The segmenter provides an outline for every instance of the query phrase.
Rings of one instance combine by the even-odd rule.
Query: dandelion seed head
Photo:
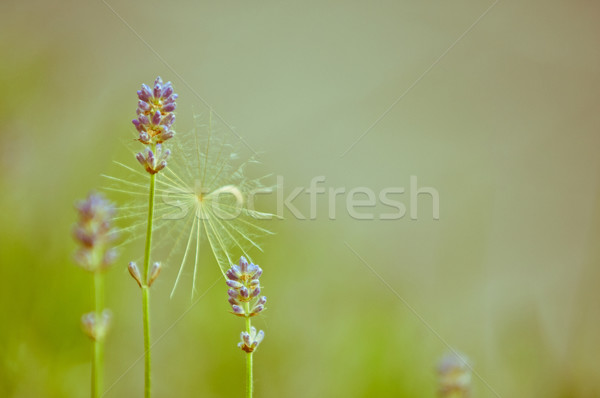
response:
[[[209,115],[207,124],[198,124],[192,132],[178,134],[178,139],[169,142],[173,153],[169,158],[169,167],[162,170],[156,178],[156,194],[153,251],[167,253],[167,259],[161,259],[164,264],[177,269],[172,295],[184,276],[192,274],[192,291],[194,291],[198,276],[200,255],[204,250],[212,253],[223,274],[240,254],[250,259],[252,250],[261,250],[258,239],[272,233],[261,225],[262,220],[270,218],[271,214],[253,209],[253,195],[267,191],[261,179],[247,176],[247,167],[254,159],[243,162],[230,155],[235,152],[235,146],[228,143],[224,137],[228,133],[219,131]],[[129,224],[126,228],[131,241],[144,235],[147,204],[148,173],[134,169],[135,165],[117,163],[131,174],[126,178],[104,176],[112,183],[106,189],[129,194],[132,199],[125,209],[120,209],[123,222]],[[152,160],[156,165],[158,155],[154,152]],[[137,162],[147,161],[147,156]]]

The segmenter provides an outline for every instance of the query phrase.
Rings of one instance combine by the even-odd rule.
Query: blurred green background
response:
[[[253,255],[266,272],[262,279],[270,307],[256,323],[267,335],[255,357],[256,397],[435,397],[435,364],[449,345],[469,355],[478,374],[502,397],[600,397],[599,210],[600,4],[592,1],[500,1],[448,51],[493,3],[481,1],[287,2],[81,1],[4,1],[0,6],[0,134],[0,206],[0,397],[86,397],[89,389],[90,345],[78,326],[80,316],[91,309],[91,277],[71,262],[75,200],[105,183],[100,173],[119,173],[112,160],[136,165],[121,143],[132,136],[137,87],[159,75],[172,82],[179,93],[177,131],[191,130],[194,113],[207,111],[195,90],[259,153],[261,163],[251,173],[283,175],[287,194],[296,186],[307,187],[314,176],[327,176],[325,187],[409,187],[410,175],[418,176],[420,186],[436,187],[440,195],[440,220],[432,220],[430,198],[420,197],[419,219],[357,221],[343,211],[343,196],[338,199],[338,218],[329,221],[327,196],[318,197],[317,220],[297,220],[291,215],[264,224],[277,234],[264,240],[265,253]],[[162,337],[153,348],[155,397],[242,397],[244,358],[236,345],[243,322],[228,314],[225,288],[216,265],[208,254],[202,257],[199,286],[202,297],[192,308],[188,290],[168,300],[176,268],[168,268],[153,289],[153,338]],[[114,311],[114,324],[107,344],[106,397],[140,397],[143,372],[140,293],[125,269],[129,259],[141,255],[142,241],[130,245],[108,275],[107,306]],[[348,247],[360,255],[432,328],[427,327]],[[342,154],[409,88],[409,92],[342,158]],[[495,397],[482,380],[473,378],[474,396]],[[275,196],[262,199],[261,210],[276,211]],[[302,194],[294,204],[308,215],[309,198]],[[108,194],[121,204],[127,196]]]

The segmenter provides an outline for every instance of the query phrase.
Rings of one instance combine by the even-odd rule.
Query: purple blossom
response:
[[[163,150],[163,149],[161,144],[156,144],[154,152],[147,146],[144,153],[141,152],[136,154],[136,158],[140,164],[144,167],[147,172],[151,174],[155,174],[167,166],[167,160],[171,153],[169,149]]]
[[[138,140],[145,145],[153,145],[162,143],[174,136],[174,133],[171,128],[175,120],[175,116],[173,112],[176,108],[176,100],[178,96],[173,91],[171,82],[164,83],[159,76],[155,81],[152,89],[144,83],[137,93],[139,99],[136,113],[138,117],[132,121],[139,134]]]
[[[248,262],[246,258],[241,257],[238,265],[234,265],[224,273],[228,279],[226,283],[229,288],[228,290],[229,302],[233,310],[234,315],[245,317],[253,317],[265,309],[266,297],[259,297],[261,291],[259,278],[262,274],[262,269],[257,265]]]
[[[107,200],[100,194],[91,192],[86,199],[81,201],[76,204],[76,208],[78,212],[79,218],[73,229],[73,236],[80,246],[74,255],[75,262],[86,270],[92,271],[109,266],[115,261],[117,255],[111,243],[116,239],[116,233],[112,226],[112,221],[116,213],[115,205],[111,202]]]

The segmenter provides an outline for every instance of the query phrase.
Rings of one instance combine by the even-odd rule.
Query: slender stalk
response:
[[[91,394],[92,398],[98,398],[102,396],[103,380],[104,356],[104,345],[103,338],[96,338],[93,343],[92,379],[91,388],[92,389]],[[102,315],[102,311],[104,304],[104,274],[98,270],[94,274],[94,311],[97,319],[101,319]]]
[[[150,334],[150,305],[149,290],[148,286],[143,286],[142,289],[143,313],[144,327],[144,342],[145,362],[144,381],[145,389],[144,398],[151,398],[151,357]]]
[[[145,364],[144,381],[145,379],[144,398],[151,398],[151,358],[150,335],[150,299],[149,288],[147,285],[150,262],[151,245],[152,241],[152,235],[154,211],[156,174],[150,174],[149,201],[146,237],[144,261],[143,272],[142,298],[143,314],[144,345],[145,355]],[[154,152],[155,146],[152,147]]]
[[[246,362],[246,398],[252,398],[253,394],[253,353],[247,353]],[[251,320],[249,316],[246,316],[246,330],[250,335],[251,329]],[[250,304],[246,302],[246,314],[250,314]]]

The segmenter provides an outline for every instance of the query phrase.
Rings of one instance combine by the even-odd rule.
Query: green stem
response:
[[[149,201],[146,237],[144,261],[143,272],[142,297],[143,313],[144,344],[145,356],[145,366],[144,379],[145,381],[144,398],[151,398],[151,357],[150,334],[150,301],[149,288],[147,285],[150,262],[151,245],[152,241],[152,235],[154,211],[156,174],[150,174]]]
[[[143,312],[144,338],[145,366],[144,377],[145,393],[144,398],[150,398],[151,394],[151,357],[150,334],[150,305],[149,290],[148,286],[143,285],[142,290]]]
[[[246,360],[246,398],[252,398],[253,394],[253,353],[247,353]],[[251,320],[249,316],[246,316],[246,330],[248,334],[250,334],[251,328]],[[246,303],[246,314],[250,313],[249,303]]]
[[[104,356],[104,350],[103,337],[94,340],[93,345],[92,379],[91,394],[92,398],[98,398],[102,396],[103,380]],[[104,276],[100,270],[94,272],[94,310],[97,322],[102,318],[102,311],[104,304]]]

